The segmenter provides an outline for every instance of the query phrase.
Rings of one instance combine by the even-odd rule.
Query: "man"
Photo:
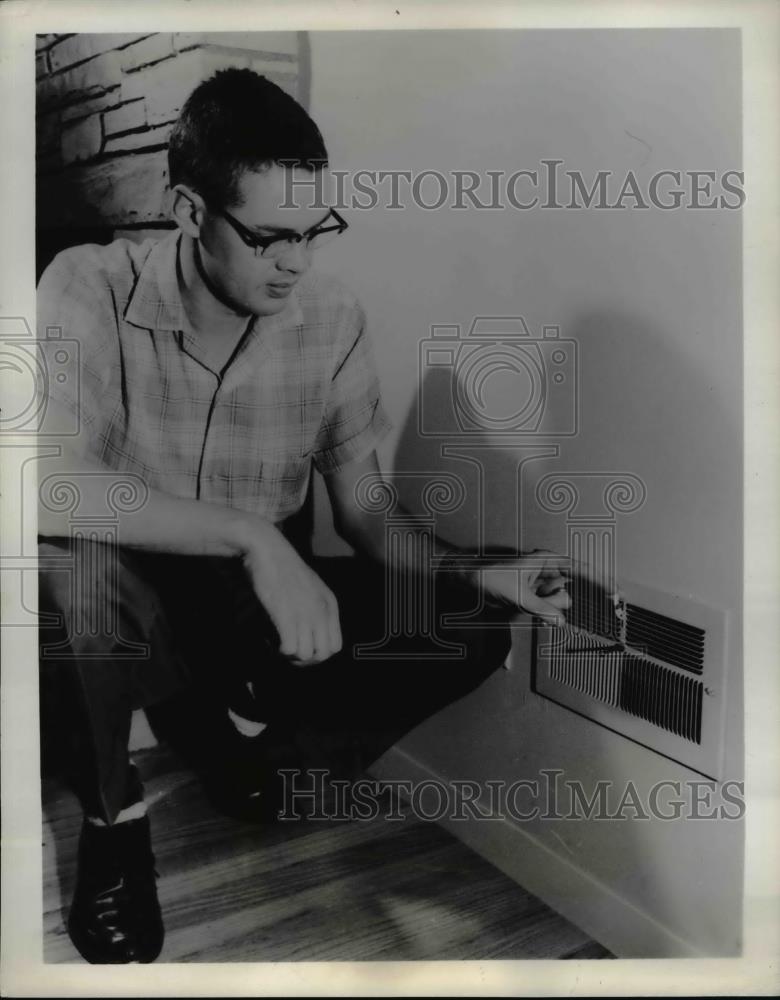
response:
[[[384,516],[356,500],[358,485],[379,472],[375,448],[388,429],[361,307],[342,286],[309,270],[317,246],[345,231],[346,221],[314,203],[283,208],[295,177],[323,176],[328,157],[320,132],[303,109],[279,88],[248,70],[226,70],[200,85],[190,97],[170,138],[169,162],[175,232],[156,243],[77,247],[56,257],[39,286],[39,335],[54,327],[81,343],[78,379],[49,385],[48,407],[66,426],[78,418],[80,433],[62,437],[59,461],[45,464],[40,513],[40,606],[60,624],[41,626],[41,667],[54,678],[57,714],[67,713],[68,767],[86,813],[80,839],[78,880],[69,920],[70,937],[89,963],[153,962],[162,948],[163,932],[143,790],[126,752],[132,709],[158,704],[195,681],[213,712],[191,706],[191,722],[205,747],[215,731],[223,732],[222,748],[199,758],[218,802],[230,813],[267,816],[270,779],[260,766],[274,735],[303,726],[358,734],[367,761],[422,718],[473,688],[505,659],[509,646],[507,622],[520,608],[560,624],[569,602],[565,589],[567,560],[549,553],[512,558],[513,571],[458,569],[452,547],[437,542],[426,566],[423,543],[396,557],[391,573],[434,580],[439,608],[480,612],[484,629],[445,629],[430,642],[451,642],[452,660],[416,660],[400,652],[363,663],[351,656],[355,639],[381,640],[386,562]],[[302,507],[312,464],[324,476],[338,532],[363,556],[339,596],[285,538],[285,522]],[[68,516],[45,488],[58,478],[74,482],[82,512],[105,510],[108,482],[135,484],[143,501],[118,513],[118,547],[73,532]],[[214,763],[227,765],[214,781]]]

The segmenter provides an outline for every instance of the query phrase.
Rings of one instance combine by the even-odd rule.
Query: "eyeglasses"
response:
[[[294,246],[303,242],[307,250],[313,250],[320,247],[342,233],[348,228],[348,224],[333,208],[323,221],[305,232],[285,231],[284,235],[261,237],[255,234],[224,209],[216,210],[229,223],[246,245],[254,250],[254,256],[273,259],[280,257]]]

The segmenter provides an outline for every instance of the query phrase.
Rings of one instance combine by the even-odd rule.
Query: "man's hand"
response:
[[[615,584],[583,562],[545,550],[536,551],[493,568],[482,570],[479,575],[482,589],[486,596],[507,603],[556,625],[565,625],[564,611],[570,607],[571,600],[565,588],[572,576],[579,576],[611,592]]]
[[[256,526],[243,554],[243,561],[258,598],[268,613],[280,636],[280,653],[297,665],[305,665],[325,661],[341,649],[342,642],[337,601],[332,592],[307,565],[275,526],[267,522]]]

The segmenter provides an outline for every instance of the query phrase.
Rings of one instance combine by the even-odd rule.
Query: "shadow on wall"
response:
[[[741,351],[739,341],[730,345],[734,366],[724,366],[724,351],[712,343],[712,331],[684,331],[688,343],[629,314],[609,311],[583,314],[566,327],[568,334],[578,345],[580,397],[577,434],[570,436],[537,433],[515,434],[475,428],[464,433],[452,416],[457,368],[423,370],[419,390],[403,427],[395,459],[395,472],[457,475],[463,482],[465,501],[457,510],[441,515],[439,529],[444,536],[461,545],[517,545],[521,548],[556,547],[566,539],[566,512],[554,515],[541,509],[535,494],[537,481],[547,473],[630,474],[643,480],[648,496],[640,510],[618,518],[619,569],[631,579],[662,588],[674,582],[701,600],[736,608],[740,585],[741,535]],[[505,381],[494,398],[506,413],[513,383]],[[548,427],[565,426],[569,413],[549,413]],[[398,483],[405,503],[419,506],[419,500]],[[568,407],[568,402],[549,394],[547,405]],[[491,399],[489,383],[484,385],[485,399]]]

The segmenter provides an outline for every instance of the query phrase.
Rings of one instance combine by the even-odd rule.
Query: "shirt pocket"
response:
[[[285,518],[297,512],[304,503],[311,476],[312,450],[310,446],[308,453],[288,456],[283,458],[266,457],[262,460],[258,484],[260,503],[270,517],[275,520]]]

